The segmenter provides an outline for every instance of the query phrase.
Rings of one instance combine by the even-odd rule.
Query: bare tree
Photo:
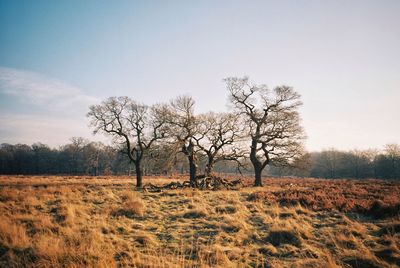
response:
[[[82,137],[73,137],[70,139],[71,143],[67,145],[65,145],[64,151],[66,152],[69,157],[68,161],[69,171],[72,174],[79,174],[83,172],[83,170],[81,170],[77,167],[82,167],[83,161],[82,152],[84,148],[89,142],[88,140]]]
[[[165,133],[163,117],[157,114],[158,110],[156,106],[150,107],[146,105],[138,103],[127,97],[110,97],[99,105],[94,105],[90,106],[90,110],[87,115],[91,120],[91,125],[94,129],[94,133],[102,132],[112,136],[114,141],[123,145],[123,151],[135,165],[136,177],[136,185],[138,188],[142,187],[142,162],[145,152],[150,149],[154,142],[164,137]]]
[[[253,165],[255,173],[255,186],[262,186],[262,182],[261,178],[263,169],[269,164],[279,165],[290,164],[297,157],[302,154],[303,150],[302,142],[304,138],[304,133],[300,123],[300,117],[297,109],[302,105],[299,94],[290,87],[286,86],[279,86],[270,91],[265,85],[257,85],[250,83],[248,77],[241,78],[231,77],[224,80],[227,84],[230,95],[230,100],[239,115],[244,117],[246,124],[248,136],[251,138],[250,155],[250,160]]]
[[[379,154],[379,150],[377,149],[368,149],[364,151],[365,156],[367,159],[369,164],[369,168],[371,171],[372,172],[368,173],[370,175],[374,177],[372,178],[376,178],[378,177],[377,168],[377,161],[376,161]]]
[[[226,160],[229,161],[236,161],[239,168],[241,163],[239,158],[243,158],[245,154],[243,148],[240,143],[241,136],[243,133],[241,125],[238,116],[232,113],[216,113],[211,112],[200,115],[198,118],[199,123],[198,132],[194,137],[199,150],[205,154],[207,158],[207,162],[204,175],[209,176],[212,174],[215,163]]]
[[[175,143],[179,149],[186,157],[188,159],[189,165],[190,182],[193,187],[195,184],[198,166],[196,156],[197,150],[194,138],[198,130],[198,121],[194,113],[194,108],[195,102],[191,96],[180,96],[170,101],[169,105],[166,105],[160,109],[160,113],[164,116],[165,120],[168,124],[168,129],[169,137],[173,143]]]
[[[348,172],[348,176],[354,178],[360,179],[365,178],[374,174],[374,169],[375,165],[374,162],[374,158],[377,153],[372,150],[363,150],[355,149],[344,153],[345,155],[345,165],[349,171]]]
[[[400,176],[400,145],[393,143],[391,144],[386,144],[385,146],[385,150],[387,157],[390,162],[391,176],[392,180],[393,179],[399,178],[397,177]]]
[[[279,177],[286,176],[307,177],[311,176],[310,175],[311,168],[313,167],[312,154],[307,152],[306,152],[302,155],[300,155],[294,159],[292,163],[289,165],[280,166],[276,166],[270,165],[268,171],[272,174]]]
[[[317,174],[319,174],[326,178],[336,178],[340,176],[342,172],[345,153],[337,150],[334,148],[330,148],[330,149],[322,151],[323,152],[313,153],[313,162],[314,167],[311,175],[314,176]]]

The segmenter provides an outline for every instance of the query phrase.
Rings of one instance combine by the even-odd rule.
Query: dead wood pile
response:
[[[218,177],[214,176],[208,177],[203,176],[199,176],[192,184],[190,181],[178,182],[173,182],[163,185],[155,185],[150,183],[143,186],[143,190],[149,192],[160,192],[164,190],[182,189],[187,188],[194,188],[202,190],[220,190],[224,189],[233,190],[238,189],[243,186],[242,180],[240,179],[235,180],[231,181]]]

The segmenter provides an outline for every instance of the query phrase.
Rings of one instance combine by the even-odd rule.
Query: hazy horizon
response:
[[[333,147],[339,149],[354,149],[381,148],[388,143],[400,143],[400,60],[400,1],[394,1],[208,1],[196,2],[174,1],[170,2],[106,1],[0,1],[0,143],[44,143],[54,147],[68,143],[69,137],[80,136],[93,140],[105,140],[99,136],[92,136],[86,116],[89,105],[97,103],[110,96],[127,96],[147,104],[166,101],[179,95],[188,94],[195,98],[197,113],[209,111],[227,111],[228,93],[222,79],[229,76],[249,76],[252,82],[266,84],[271,88],[284,84],[294,87],[302,96],[302,123],[308,137],[306,144],[307,150],[319,150]]]

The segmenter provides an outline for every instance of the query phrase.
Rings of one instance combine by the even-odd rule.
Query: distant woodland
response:
[[[134,167],[129,161],[121,150],[115,147],[105,145],[99,142],[91,142],[83,138],[72,138],[69,143],[54,149],[42,143],[36,143],[32,145],[20,144],[13,145],[4,143],[0,145],[0,174],[41,175],[45,174],[84,175],[134,175]],[[385,150],[362,150],[343,151],[332,149],[305,154],[296,166],[290,167],[276,167],[270,164],[264,176],[284,176],[330,178],[352,178],[363,179],[368,178],[391,179],[400,179],[400,146],[396,144],[385,145]],[[172,148],[157,148],[144,158],[143,165],[143,175],[166,175],[185,174],[189,172],[185,156],[178,152],[174,152]],[[238,170],[237,162],[223,161],[215,165],[215,171],[221,173],[239,174],[239,170],[242,174],[247,175],[253,174],[252,166],[247,159]],[[205,156],[198,154],[199,169],[204,171],[206,164]]]

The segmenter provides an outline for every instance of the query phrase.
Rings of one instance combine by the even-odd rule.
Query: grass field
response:
[[[262,188],[245,187],[239,190],[203,191],[189,189],[164,191],[160,193],[135,192],[132,179],[124,177],[56,177],[2,176],[0,180],[0,267],[176,267],[400,267],[400,183],[371,180],[364,181],[300,179],[266,179]],[[165,184],[172,179],[144,178],[144,183]]]

